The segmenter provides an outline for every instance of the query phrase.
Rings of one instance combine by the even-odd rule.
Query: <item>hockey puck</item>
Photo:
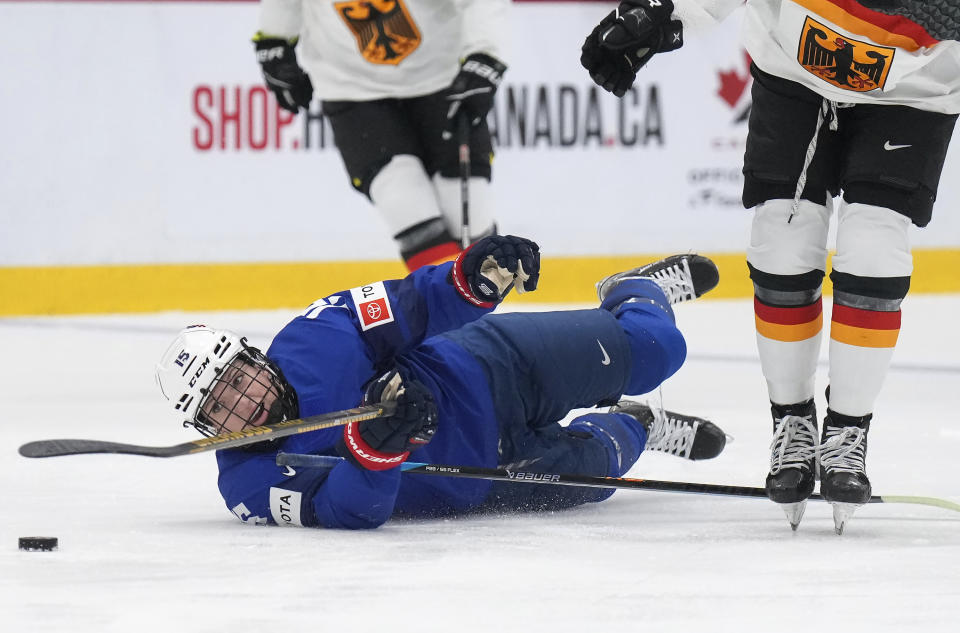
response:
[[[19,549],[22,551],[53,551],[58,549],[58,538],[54,537],[19,537]]]

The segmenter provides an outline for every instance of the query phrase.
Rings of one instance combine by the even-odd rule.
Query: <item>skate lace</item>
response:
[[[648,277],[653,279],[661,288],[667,296],[669,303],[673,304],[683,301],[694,299],[696,295],[688,259],[684,258],[677,263],[659,270],[649,273]]]
[[[786,415],[779,422],[770,446],[771,454],[770,472],[775,475],[783,469],[792,468],[809,469],[809,459],[815,456],[819,447],[817,441],[817,430],[814,423],[809,417]]]
[[[820,446],[820,459],[824,470],[860,473],[865,472],[865,443],[866,433],[864,429],[857,427],[843,427],[842,430],[827,429],[827,438]]]
[[[648,433],[645,449],[662,452],[686,458],[690,456],[693,446],[699,422],[695,421],[691,422],[671,417],[664,410],[651,408],[655,420]]]

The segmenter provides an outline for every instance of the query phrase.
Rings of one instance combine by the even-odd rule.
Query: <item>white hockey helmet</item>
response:
[[[227,430],[238,430],[250,425],[272,424],[297,415],[296,394],[283,377],[278,367],[257,349],[247,345],[245,339],[228,330],[218,330],[202,325],[192,325],[182,330],[164,353],[156,367],[156,379],[163,395],[173,403],[174,410],[181,417],[184,426],[193,426],[204,435],[211,436]],[[226,428],[221,416],[211,416],[211,411],[221,411],[221,400],[227,408],[225,415],[232,416],[231,425],[238,428]],[[244,399],[253,403],[253,407],[244,407],[238,403]],[[228,374],[232,374],[230,385],[223,382]],[[240,418],[239,410],[245,410],[244,416]],[[228,366],[236,371],[227,372]]]

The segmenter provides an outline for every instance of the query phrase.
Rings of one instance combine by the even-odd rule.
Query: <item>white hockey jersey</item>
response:
[[[743,43],[758,67],[768,73],[801,83],[830,100],[842,103],[891,103],[944,113],[960,113],[960,4],[959,0],[675,0],[676,14],[686,26],[695,28],[705,22],[722,20],[735,9],[745,4]]]
[[[264,35],[286,38],[300,37],[297,59],[310,76],[318,97],[327,100],[368,100],[419,96],[435,92],[449,85],[459,70],[459,59],[471,53],[484,52],[504,61],[503,41],[507,36],[509,0],[261,0],[259,29]]]

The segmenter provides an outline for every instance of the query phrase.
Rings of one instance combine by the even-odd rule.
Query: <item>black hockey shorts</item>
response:
[[[460,174],[457,139],[444,140],[441,135],[446,121],[448,89],[420,97],[367,101],[322,101],[322,108],[332,127],[336,145],[341,155],[353,186],[368,197],[370,184],[379,171],[396,155],[414,155],[421,160],[429,176],[439,173],[445,177],[456,178]],[[470,139],[471,175],[490,179],[492,152],[490,133],[485,120],[472,129]]]
[[[813,160],[807,170],[807,179],[802,198],[823,206],[828,194],[832,197],[841,192],[848,203],[861,203],[892,209],[908,217],[918,226],[929,224],[945,157],[957,117],[898,105],[858,104],[837,109],[838,129],[832,132],[826,120],[822,126]],[[793,199],[823,98],[800,84],[765,73],[754,65],[753,99],[743,170],[745,178],[742,204],[749,209],[769,199]]]

